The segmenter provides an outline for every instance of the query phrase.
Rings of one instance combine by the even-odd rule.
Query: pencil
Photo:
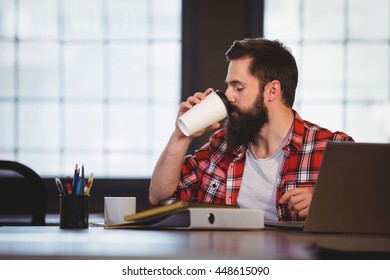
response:
[[[87,183],[87,185],[84,190],[84,194],[86,195],[90,195],[90,189],[91,189],[94,177],[94,173],[91,173]]]

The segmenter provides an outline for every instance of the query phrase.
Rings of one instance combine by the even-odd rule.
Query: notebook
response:
[[[305,222],[265,222],[265,227],[278,227],[300,229],[307,232],[342,233],[367,233],[390,234],[390,228],[390,144],[341,142],[330,142],[327,146],[315,188],[309,212]]]

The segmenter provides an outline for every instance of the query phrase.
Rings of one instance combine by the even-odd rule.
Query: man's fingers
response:
[[[293,212],[297,214],[300,218],[304,218],[307,216],[309,209],[312,197],[312,193],[310,192],[303,192],[303,193],[296,195],[294,195],[290,196],[288,203],[288,209]]]
[[[201,102],[202,98],[203,97],[199,96],[193,95],[195,96],[191,96],[187,98],[187,103],[190,103],[192,105],[199,104]]]
[[[297,213],[300,219],[306,218],[308,214],[309,210],[309,207],[307,207],[303,209]]]
[[[307,203],[307,201],[305,201],[305,197],[301,197],[300,200],[296,199],[296,197],[292,198],[294,199],[290,199],[289,205],[289,209],[295,212],[298,212],[302,210],[308,206]]]
[[[284,204],[290,201],[291,197],[299,195],[305,193],[311,193],[311,189],[309,188],[294,188],[289,190],[282,195],[279,201],[279,204]]]
[[[296,189],[291,189],[293,190],[290,190],[284,193],[281,197],[279,201],[279,204],[284,204],[288,202],[289,202],[290,198],[294,195],[294,192],[291,192],[295,190]]]
[[[186,101],[182,102],[181,101],[180,108],[179,112],[183,112],[187,111],[197,104],[199,104],[203,98],[202,95],[204,94],[200,92],[198,96],[195,96],[196,94],[193,96],[188,97]]]

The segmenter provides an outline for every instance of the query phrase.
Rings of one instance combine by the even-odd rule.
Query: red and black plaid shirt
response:
[[[209,203],[233,205],[237,204],[237,199],[242,180],[247,146],[243,145],[234,150],[227,150],[227,145],[225,139],[225,129],[220,129],[210,137],[210,141],[192,155],[187,155],[183,166],[179,185],[174,195],[170,198],[162,202],[162,204],[169,204],[177,200],[196,201]],[[287,190],[299,187],[306,187],[313,188],[318,176],[320,167],[326,146],[329,141],[354,141],[351,137],[341,132],[332,132],[302,119],[295,111],[295,119],[292,134],[283,149],[284,155],[276,182],[277,192],[276,202]],[[280,220],[298,220],[297,216],[284,205],[276,203],[278,216]]]

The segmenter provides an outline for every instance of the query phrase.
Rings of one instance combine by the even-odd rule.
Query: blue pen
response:
[[[79,195],[78,196],[83,194],[82,187],[82,176],[81,178],[78,174],[77,177],[76,191],[75,195]]]

